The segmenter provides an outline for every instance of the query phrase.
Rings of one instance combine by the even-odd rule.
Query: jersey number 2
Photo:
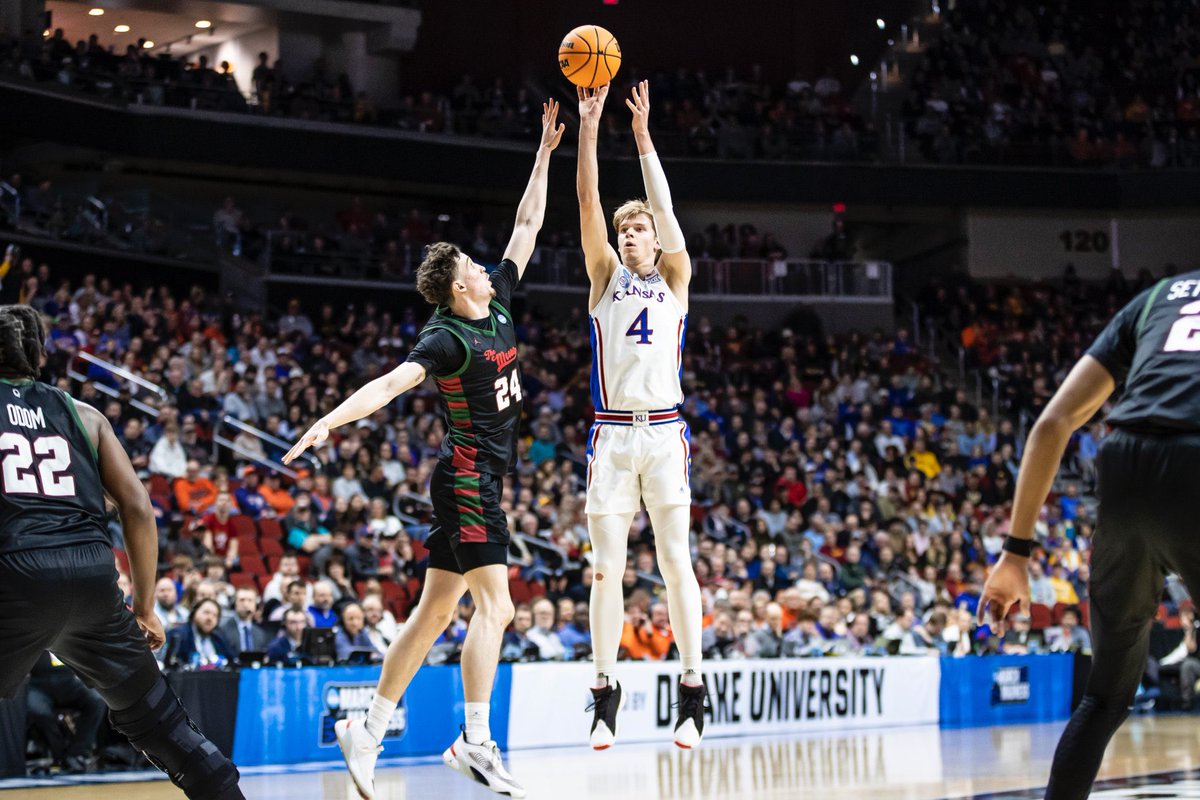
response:
[[[520,402],[523,396],[519,380],[519,374],[515,369],[511,376],[511,382],[508,378],[502,377],[497,379],[494,385],[496,392],[497,410],[503,410],[509,407],[512,402]]]
[[[66,439],[60,436],[40,436],[32,442],[25,436],[14,432],[0,433],[0,457],[4,458],[0,474],[5,494],[40,494],[51,497],[71,497],[76,495],[75,479],[68,474],[71,463],[69,446]],[[35,455],[39,457],[36,473],[31,469]]]
[[[648,315],[648,307],[644,307],[628,330],[626,335],[639,337],[636,344],[651,344],[650,336],[655,332],[649,328]]]
[[[1200,327],[1200,302],[1194,302],[1181,307],[1179,314],[1184,315],[1172,325],[1164,347],[1164,352],[1200,352]]]

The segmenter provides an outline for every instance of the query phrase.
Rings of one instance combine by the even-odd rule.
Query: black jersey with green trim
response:
[[[1088,351],[1109,370],[1118,384],[1125,384],[1120,397],[1108,417],[1109,423],[1115,426],[1152,433],[1200,432],[1200,270],[1165,279],[1140,294],[1116,314]]]
[[[83,426],[72,399],[58,389],[39,382],[0,380],[0,400],[6,406],[0,417],[0,554],[36,549],[94,543],[112,544],[107,527],[107,516],[96,451]]]
[[[456,316],[443,306],[438,308],[418,336],[418,342],[408,359],[422,365],[435,380],[446,408],[447,433],[438,456],[458,470],[503,475],[515,465],[515,445],[520,423],[523,398],[517,352],[517,342],[513,318],[506,306],[494,299],[489,306],[489,316],[481,320],[467,320]],[[501,269],[512,262],[502,262]]]

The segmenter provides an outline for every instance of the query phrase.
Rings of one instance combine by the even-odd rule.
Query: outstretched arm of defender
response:
[[[593,89],[578,88],[580,123],[577,176],[577,194],[580,208],[581,242],[585,256],[586,268],[595,292],[597,285],[604,288],[617,264],[617,257],[610,245],[598,188],[598,167],[597,146],[601,113],[610,87],[606,85]]]
[[[673,290],[687,289],[692,275],[692,265],[686,250],[686,241],[680,225],[674,214],[672,200],[666,177],[650,136],[648,128],[650,107],[648,81],[643,81],[632,90],[632,98],[625,100],[633,115],[632,127],[638,149],[648,203],[653,211],[656,232],[663,251],[658,267]]]
[[[566,125],[556,125],[559,104],[552,99],[543,105],[542,134],[533,172],[518,208],[512,235],[503,257],[512,260],[517,266],[518,280],[522,277],[535,246],[536,237],[542,226],[546,204],[549,154],[556,148],[561,140]]]
[[[389,373],[370,382],[354,393],[326,416],[312,426],[282,459],[284,464],[289,464],[309,448],[324,443],[332,429],[368,416],[391,402],[394,398],[420,384],[426,376],[425,367],[410,361],[400,365]]]

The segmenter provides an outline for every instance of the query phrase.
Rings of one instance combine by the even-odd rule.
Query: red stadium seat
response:
[[[1061,624],[1062,617],[1065,610],[1069,605],[1065,603],[1059,602],[1054,605],[1052,610],[1053,616],[1053,621],[1055,625]]]
[[[257,539],[258,533],[253,520],[249,517],[245,515],[235,515],[230,518],[230,524],[235,535],[239,538],[248,537]]]
[[[1080,614],[1082,626],[1090,630],[1090,603],[1086,600],[1082,600],[1079,605]]]
[[[413,553],[413,561],[418,562],[423,561],[428,555],[428,550],[422,542],[413,539],[411,542]]]
[[[254,575],[267,575],[267,569],[261,557],[256,555],[246,556],[240,558],[240,566],[243,573]]]
[[[264,547],[264,552],[265,560],[267,564],[269,572],[273,574],[277,572],[279,567],[280,555],[274,555],[266,553]]]
[[[406,588],[391,581],[382,581],[381,584],[384,594],[384,599],[386,603],[390,604],[398,600],[404,600],[411,603],[413,596]]]
[[[255,575],[243,572],[229,575],[229,582],[237,589],[245,588],[249,587],[258,590],[258,586]]]
[[[259,539],[258,544],[260,551],[264,556],[271,557],[275,557],[282,556],[284,549],[278,540],[266,537]],[[276,571],[273,568],[272,572]]]
[[[520,578],[514,578],[509,580],[510,594],[514,605],[528,604],[532,598],[528,583]]]
[[[303,579],[307,580],[310,572],[311,564],[311,556],[303,554],[298,554],[297,557],[300,575]]]
[[[278,542],[282,542],[284,538],[284,532],[278,520],[271,518],[263,518],[258,521],[258,529],[262,538],[268,538]]]
[[[129,573],[129,564],[128,557],[125,551],[114,548],[113,551],[118,570],[128,575]]]
[[[1034,630],[1043,630],[1052,626],[1053,622],[1053,617],[1051,609],[1047,606],[1040,604],[1032,604],[1030,612],[1031,618],[1031,628]]]

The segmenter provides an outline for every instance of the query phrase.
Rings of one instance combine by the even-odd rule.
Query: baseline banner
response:
[[[240,765],[252,766],[341,760],[332,726],[340,719],[365,718],[373,698],[381,667],[308,667],[297,669],[241,669],[237,718],[234,740],[234,762]],[[392,716],[384,739],[382,757],[438,755],[457,737],[464,712],[461,673],[457,665],[421,668]],[[496,741],[504,749],[508,723],[511,673],[510,665],[501,664],[496,676],[490,719]]]
[[[895,725],[936,724],[939,718],[940,659],[916,657],[756,660],[705,662],[704,671],[709,697],[705,737],[849,729]],[[511,705],[523,711],[509,719],[509,748],[587,744],[591,716],[583,710],[591,700],[592,666],[586,663],[514,664]],[[667,740],[673,731],[679,662],[621,662],[615,673],[629,699],[619,719],[621,741],[631,742]]]
[[[1070,716],[1074,671],[1074,655],[1060,653],[1022,656],[993,656],[973,658],[942,658],[941,713],[941,727],[966,727],[1060,720]]]

